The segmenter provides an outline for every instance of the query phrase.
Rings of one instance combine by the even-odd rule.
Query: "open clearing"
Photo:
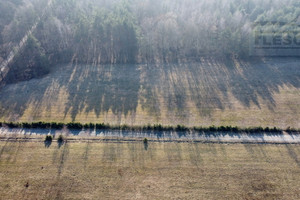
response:
[[[0,199],[132,199],[300,199],[300,145],[286,145],[230,144],[175,143],[150,142],[147,147],[141,142],[80,142],[68,142],[59,148],[55,142],[47,149],[42,142],[28,142],[16,141],[12,138],[8,141],[0,141]]]
[[[245,127],[256,126],[285,128],[289,127],[300,128],[300,58],[281,58],[279,59],[268,59],[247,63],[236,60],[226,63],[210,59],[203,59],[200,63],[153,65],[103,65],[99,66],[70,64],[63,66],[57,66],[53,72],[43,78],[7,85],[0,89],[0,121],[24,121],[29,122],[33,121],[64,122],[77,121],[82,123],[91,122],[117,124],[139,125],[152,124],[197,126],[226,125]]]

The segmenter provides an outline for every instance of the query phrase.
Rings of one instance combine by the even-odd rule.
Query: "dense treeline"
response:
[[[16,56],[12,67],[7,77],[8,82],[15,82],[19,80],[28,80],[35,77],[39,77],[49,72],[49,61],[45,54],[45,51],[41,46],[38,40],[31,35],[30,35],[27,41],[25,46]]]
[[[99,64],[132,63],[170,63],[196,61],[200,60],[203,56],[222,58],[240,57],[245,60],[249,54],[249,37],[254,22],[271,22],[271,29],[275,22],[281,23],[292,22],[300,24],[300,4],[298,0],[268,0],[264,1],[258,0],[183,0],[142,0],[115,0],[111,1],[101,0],[54,0],[50,6],[46,6],[51,0],[0,0],[0,61],[6,58],[14,45],[17,44],[34,23],[38,23],[37,27],[32,36],[40,47],[39,54],[42,58],[45,54],[50,67],[60,63],[68,63],[72,60],[80,63]],[[35,64],[29,65],[25,63],[25,68],[30,68],[34,71],[41,66],[36,52],[32,52],[32,58],[28,58],[28,63],[33,60]],[[20,65],[18,59],[11,65],[18,70]],[[28,77],[39,75],[33,73]],[[48,71],[43,69],[42,74]]]
[[[38,16],[41,16],[45,6],[48,2],[48,0],[30,0],[26,1],[22,0],[0,0],[0,63],[9,56],[9,54],[13,49],[19,43],[26,33],[37,21]]]
[[[164,126],[159,124],[155,125],[136,126],[120,125],[113,125],[101,123],[96,124],[92,123],[85,124],[73,122],[67,123],[62,123],[50,122],[52,123],[44,122],[34,122],[30,123],[24,122],[17,123],[13,122],[0,122],[0,127],[17,128],[34,129],[38,128],[45,129],[61,129],[66,128],[76,130],[88,129],[105,130],[113,130],[136,131],[169,131],[192,132],[220,132],[243,133],[281,133],[285,131],[289,133],[300,133],[300,130],[294,129],[290,127],[284,130],[276,127],[271,128],[269,127],[256,127],[242,128],[234,126],[220,126],[198,127],[188,127],[183,125],[171,126]]]

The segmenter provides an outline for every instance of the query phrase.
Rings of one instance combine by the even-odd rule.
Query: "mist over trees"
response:
[[[203,57],[228,58],[233,56],[246,60],[249,50],[249,36],[254,22],[292,22],[300,24],[300,2],[296,0],[207,0],[102,0],[53,0],[51,5],[47,7],[49,0],[0,0],[0,62],[7,58],[8,54],[30,28],[37,22],[37,27],[33,33],[31,38],[38,47],[38,51],[29,51],[19,56],[12,65],[16,69],[20,69],[21,62],[19,59],[22,55],[35,64],[28,65],[24,60],[25,68],[41,66],[40,57],[49,67],[61,63],[68,63],[72,61],[87,64],[145,63],[172,63],[198,61]],[[31,45],[31,41],[26,45]],[[42,66],[42,71],[46,71]]]

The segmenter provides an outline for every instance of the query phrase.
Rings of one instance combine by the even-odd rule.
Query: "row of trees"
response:
[[[133,14],[130,12],[128,3],[119,4],[111,10],[103,9],[99,9],[93,10],[93,16],[87,16],[83,14],[78,17],[78,21],[75,27],[74,41],[74,45],[76,48],[77,57],[80,61],[98,63],[133,63],[135,62],[138,49],[138,35],[136,25]]]
[[[198,127],[188,127],[183,125],[171,126],[164,126],[160,124],[139,126],[117,125],[113,125],[101,123],[96,124],[92,123],[87,124],[83,124],[75,122],[72,122],[64,124],[65,123],[34,122],[30,123],[26,122],[20,123],[6,122],[0,123],[0,127],[13,128],[38,129],[38,128],[47,129],[63,129],[80,130],[84,129],[111,130],[116,130],[139,131],[167,131],[190,132],[225,132],[238,133],[242,132],[247,133],[283,133],[283,131],[290,133],[299,133],[300,130],[288,128],[284,130],[276,127],[253,127],[245,128],[233,126],[220,126]]]

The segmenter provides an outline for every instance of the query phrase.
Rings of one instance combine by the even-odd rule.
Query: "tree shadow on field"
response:
[[[26,144],[24,142],[20,141],[12,140],[10,142],[8,138],[5,143],[2,147],[0,151],[0,161],[1,161],[12,164],[16,162],[18,156],[20,151],[22,151],[22,150]],[[3,157],[7,158],[4,161]]]
[[[138,103],[138,95],[140,87],[140,75],[137,65],[114,65],[92,66],[87,65],[83,66],[75,66],[74,75],[66,85],[70,93],[65,111],[65,116],[70,112],[72,120],[75,120],[78,113],[83,112],[87,113],[94,112],[98,118],[102,113],[106,113],[110,111],[118,118],[119,123],[123,114],[124,116],[131,115],[135,115],[136,110]]]
[[[41,110],[45,110],[51,112],[51,109],[61,105],[58,96],[62,88],[67,92],[67,99],[63,113],[65,117],[70,116],[74,122],[78,114],[83,113],[88,113],[93,112],[97,117],[110,111],[116,116],[118,121],[121,121],[122,116],[130,116],[134,119],[138,102],[138,95],[140,87],[140,75],[138,65],[78,65],[74,63],[63,66],[57,66],[52,73],[42,79],[33,79],[29,81],[8,85],[0,91],[0,116],[11,121],[15,121],[24,115],[25,110],[32,106],[29,121],[41,118]]]
[[[232,109],[235,106],[231,95],[242,105],[246,108],[254,105],[260,110],[263,103],[270,110],[276,109],[276,102],[274,98],[274,94],[279,93],[281,87],[286,86],[292,87],[300,89],[300,58],[275,58],[263,59],[255,58],[250,61],[243,61],[235,59],[226,59],[206,58],[197,63],[167,64],[153,65],[150,69],[146,68],[140,73],[147,75],[143,75],[142,84],[143,88],[150,89],[151,91],[144,91],[144,94],[149,93],[151,97],[157,98],[162,95],[164,105],[159,100],[145,101],[143,107],[147,110],[156,110],[152,108],[167,108],[170,119],[169,121],[175,124],[184,124],[189,122],[188,118],[194,113],[192,105],[194,105],[200,116],[209,116],[216,110]],[[158,113],[161,110],[156,109]],[[146,94],[144,99],[147,99]]]
[[[51,86],[47,77],[46,80],[42,80],[40,84],[38,79],[33,79],[29,81],[6,85],[0,92],[0,117],[5,117],[5,119],[11,121],[15,121],[24,115],[24,111],[28,108],[29,104],[32,104],[37,111],[41,106],[42,100],[46,92],[47,88]],[[33,110],[32,117],[35,114]],[[47,82],[44,85],[43,81]]]
[[[300,89],[300,58],[282,58],[256,59],[248,62],[234,59],[205,58],[196,63],[137,65],[80,65],[75,62],[67,65],[56,66],[50,74],[41,79],[37,79],[4,86],[0,91],[0,117],[8,121],[15,121],[24,116],[26,110],[29,110],[27,121],[40,120],[45,117],[41,111],[48,113],[59,110],[59,115],[76,121],[79,114],[86,114],[93,113],[99,118],[111,112],[116,119],[116,123],[121,123],[123,117],[130,117],[133,124],[136,119],[137,107],[140,102],[142,112],[144,112],[158,123],[162,123],[162,116],[167,116],[169,124],[189,124],[192,117],[199,116],[205,116],[210,117],[215,110],[233,109],[236,100],[246,108],[255,105],[258,109],[262,109],[262,104],[270,110],[276,109],[276,102],[273,95],[279,93],[281,87],[288,86]],[[291,111],[296,112],[291,106]],[[62,105],[63,109],[59,109]]]
[[[300,169],[300,158],[299,153],[295,151],[294,146],[289,144],[286,144],[285,146],[287,150],[289,155],[295,162]]]
[[[144,143],[144,150],[147,151],[148,151],[149,146],[148,142],[144,142],[143,145]]]
[[[8,144],[9,140],[8,138],[5,143],[2,147],[0,151],[0,161],[1,159],[1,158]]]
[[[189,154],[188,155],[190,159],[189,159],[192,165],[196,166],[198,169],[200,165],[203,161],[203,159],[201,155],[201,151],[199,147],[199,144],[197,143],[192,143],[188,145],[188,150]]]
[[[57,164],[57,174],[56,179],[46,191],[47,199],[63,199],[62,194],[62,192],[64,189],[61,185],[62,180],[64,177],[62,174],[65,167],[65,164],[68,158],[69,154],[69,146],[66,140],[64,146],[61,150],[57,149],[54,157],[53,158],[53,164]],[[60,150],[60,156],[57,158],[59,152]]]
[[[52,142],[52,140],[50,141],[45,140],[44,143],[45,147],[48,148],[51,146]]]
[[[68,142],[63,140],[65,139],[59,139],[57,140],[58,148],[59,149],[66,143]]]
[[[85,150],[83,156],[84,166],[84,168],[85,170],[88,162],[89,152],[91,147],[90,146],[90,142],[88,141],[86,145]]]

